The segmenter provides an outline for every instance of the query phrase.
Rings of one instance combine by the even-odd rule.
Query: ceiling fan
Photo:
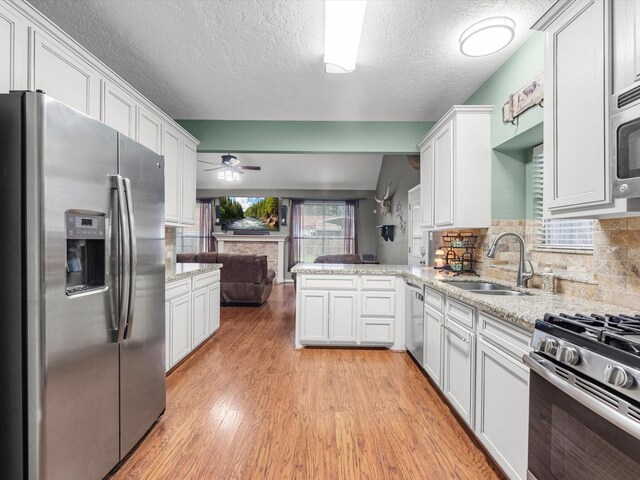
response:
[[[206,163],[213,165],[213,167],[204,169],[205,172],[210,172],[216,170],[220,170],[217,177],[221,178],[227,174],[227,171],[235,179],[239,179],[240,175],[244,175],[243,170],[261,170],[261,167],[254,165],[239,165],[240,161],[233,155],[227,153],[226,155],[222,155],[222,163],[217,163],[209,162],[205,160],[198,160],[199,162]]]

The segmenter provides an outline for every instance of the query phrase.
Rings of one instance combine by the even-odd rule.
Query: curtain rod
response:
[[[354,198],[310,198],[290,197],[280,197],[280,198],[288,200],[314,201],[354,201],[367,200],[367,198],[366,197]]]

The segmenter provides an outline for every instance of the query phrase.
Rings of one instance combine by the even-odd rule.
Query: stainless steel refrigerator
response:
[[[164,158],[107,126],[43,94],[29,91],[0,95],[0,253],[4,270],[0,276],[0,320],[2,328],[0,352],[0,479],[79,480],[103,479],[132,449],[165,410],[164,225]]]

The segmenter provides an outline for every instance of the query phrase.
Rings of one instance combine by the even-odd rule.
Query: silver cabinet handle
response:
[[[456,331],[452,329],[446,325],[445,324],[441,324],[441,327],[453,334],[458,338],[464,342],[467,343],[469,342],[469,339],[465,337]]]
[[[119,300],[120,306],[118,318],[117,343],[121,343],[124,339],[128,314],[131,281],[130,274],[130,245],[129,240],[130,238],[124,182],[122,176],[118,175],[113,175],[117,197],[119,216],[119,228],[121,249],[120,266],[121,271],[120,280],[120,296]]]
[[[544,363],[549,362],[536,354],[525,354],[522,359],[525,364],[533,371],[556,388],[596,414],[605,419],[634,437],[640,438],[640,426],[634,421],[620,413],[620,411],[606,405],[595,399],[595,398],[562,379],[545,367]]]
[[[415,294],[416,298],[420,301],[424,301],[424,298],[422,294],[416,292]]]
[[[126,196],[129,237],[129,261],[130,283],[128,302],[127,327],[126,328],[124,338],[127,339],[131,338],[134,319],[136,290],[137,266],[137,241],[135,225],[135,219],[132,199],[133,195],[130,179],[123,178]]]

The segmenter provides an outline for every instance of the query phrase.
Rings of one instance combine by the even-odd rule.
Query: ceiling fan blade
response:
[[[260,171],[261,169],[261,167],[259,166],[240,166],[236,168],[239,168],[247,170]]]
[[[236,172],[240,174],[244,174],[244,172],[239,168],[241,167],[228,167],[230,171]]]
[[[211,161],[199,160],[201,159],[197,160],[198,162],[205,163],[213,165],[220,165],[219,163],[209,162]]]
[[[204,171],[213,171],[222,169],[227,167],[220,165],[217,166],[212,168],[205,169]]]

